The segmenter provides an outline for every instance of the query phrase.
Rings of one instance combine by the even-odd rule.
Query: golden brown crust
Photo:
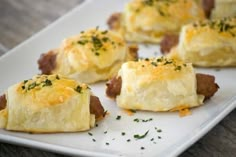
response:
[[[215,83],[215,78],[214,76],[205,74],[198,73],[196,74],[197,84],[197,93],[205,96],[205,99],[204,100],[208,99],[214,95],[217,91],[219,87],[218,84]]]
[[[109,29],[114,30],[118,29],[119,28],[120,28],[121,14],[120,12],[115,12],[117,13],[114,13],[109,17],[107,21],[107,25],[109,26]]]

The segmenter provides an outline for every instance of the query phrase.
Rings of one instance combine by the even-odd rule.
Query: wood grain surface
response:
[[[25,40],[46,26],[54,21],[58,18],[63,15],[70,10],[84,1],[82,0],[0,0],[0,55],[1,55]],[[236,157],[236,110],[234,110],[208,133],[197,142],[188,149],[182,154],[179,156],[184,157]],[[28,148],[20,146],[4,143],[0,141],[0,157],[17,157],[15,156],[24,157],[62,157],[67,155],[61,155],[54,153],[44,151],[33,148]]]

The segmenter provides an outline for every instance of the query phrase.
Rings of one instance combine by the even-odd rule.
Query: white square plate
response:
[[[11,132],[0,129],[0,139],[7,142],[30,146],[57,152],[74,155],[91,156],[176,156],[182,152],[206,133],[221,120],[231,111],[236,107],[236,85],[235,81],[236,75],[236,68],[217,69],[196,69],[199,72],[215,75],[217,84],[218,83],[220,88],[213,98],[200,107],[192,109],[192,115],[180,118],[177,112],[165,113],[137,112],[132,117],[117,107],[114,102],[105,96],[105,82],[99,83],[91,86],[95,95],[99,96],[102,103],[105,108],[110,114],[94,128],[88,132],[51,134],[34,134]],[[0,58],[0,70],[1,74],[0,81],[0,93],[3,93],[7,87],[19,81],[30,78],[34,75],[38,73],[37,61],[41,53],[46,52],[51,49],[59,46],[60,42],[66,37],[77,34],[81,31],[89,28],[98,26],[103,29],[107,29],[106,22],[107,18],[114,12],[123,10],[123,7],[127,0],[88,0],[74,10],[31,38],[18,46]],[[146,57],[158,55],[159,46],[148,46],[142,45],[140,49],[140,57]],[[133,135],[137,134],[141,135],[149,130],[146,137],[138,140],[134,139]],[[134,121],[135,118],[144,119],[152,119],[151,121],[138,123]],[[115,120],[118,115],[122,116],[120,120]],[[121,135],[123,131],[126,135]],[[92,136],[88,134],[92,132]],[[126,141],[130,138],[130,142]],[[161,129],[161,131],[156,130]]]

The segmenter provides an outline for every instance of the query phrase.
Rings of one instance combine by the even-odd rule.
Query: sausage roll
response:
[[[97,29],[92,29],[82,32],[78,35],[70,37],[64,40],[60,48],[52,50],[45,54],[42,54],[38,61],[39,67],[43,74],[60,74],[77,80],[81,82],[88,83],[92,83],[103,80],[107,80],[116,74],[122,63],[128,60],[135,60],[137,57],[137,51],[138,49],[136,45],[130,45],[128,46],[123,38],[120,34],[107,30],[103,31],[96,28]]]
[[[181,31],[178,45],[174,48],[171,49],[170,57],[178,58],[186,62],[190,62],[197,66],[208,67],[213,67],[236,66],[236,17],[229,18],[225,18],[216,20],[204,21],[197,22],[190,24],[184,26]]]
[[[84,131],[88,130],[94,126],[96,120],[104,116],[104,110],[98,98],[92,95],[89,87],[85,84],[83,84],[71,79],[57,75],[37,75],[31,79],[23,81],[9,87],[5,93],[5,94],[0,97],[0,127],[8,130],[38,133],[70,132]]]
[[[167,1],[155,0],[133,0],[125,6],[123,13],[116,13],[111,16],[108,20],[108,24],[111,29],[120,32],[124,36],[127,41],[136,42],[144,42],[159,43],[163,35],[167,33],[178,33],[182,25],[198,20],[201,20],[205,18],[204,12],[202,7],[201,7],[200,3],[193,0],[171,0]]]
[[[169,59],[162,57],[161,58],[140,60],[136,62],[132,61],[123,64],[117,76],[110,80],[107,84],[106,94],[112,98],[116,98],[117,105],[122,108],[127,109],[139,110],[156,111],[169,111],[194,107],[201,105],[203,101],[211,97],[218,90],[218,86],[215,82],[215,78],[213,76],[202,74],[196,74],[191,64],[192,63],[184,63],[178,60]]]

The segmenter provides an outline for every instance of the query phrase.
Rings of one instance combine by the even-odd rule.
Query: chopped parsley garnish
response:
[[[56,79],[59,80],[61,78],[57,75],[56,74]]]
[[[128,139],[127,138],[127,142],[130,142],[132,140]]]
[[[157,128],[156,126],[155,129],[157,132],[162,132],[162,130]]]
[[[104,134],[107,134],[107,131],[104,131]]]
[[[146,119],[139,119],[137,118],[132,121],[139,122],[148,122],[154,120],[152,118]]]
[[[92,138],[93,142],[97,142],[95,141],[97,140],[93,139]]]
[[[84,44],[88,43],[88,40],[81,40],[77,42],[77,43],[81,45],[86,45]]]
[[[103,45],[100,39],[96,36],[92,36],[92,39],[93,45],[95,49],[95,50],[99,50]]]
[[[116,120],[120,120],[121,118],[121,116],[119,114],[116,118]]]
[[[75,92],[76,91],[79,93],[83,92],[82,91],[82,87],[79,85],[75,88]]]
[[[123,132],[121,133],[123,137],[126,133],[124,132]]]
[[[182,67],[180,66],[176,66],[175,69],[175,71],[180,71]]]
[[[47,86],[51,86],[52,85],[52,81],[48,79],[46,79],[44,83],[43,81],[44,85],[43,83],[42,87]]]
[[[142,150],[143,150],[146,148],[144,147],[139,148]]]
[[[137,139],[140,139],[145,138],[149,131],[150,130],[146,131],[143,135],[135,134],[133,137]]]
[[[109,145],[108,141],[107,143],[106,141],[106,145]]]
[[[157,67],[158,66],[156,62],[151,62],[152,65]]]
[[[28,90],[30,90],[36,87],[37,86],[36,82],[31,83],[33,84],[28,85]]]
[[[91,136],[92,136],[94,135],[90,132],[87,133]]]
[[[108,33],[108,30],[104,30],[106,31],[102,31],[101,34],[105,34]]]

